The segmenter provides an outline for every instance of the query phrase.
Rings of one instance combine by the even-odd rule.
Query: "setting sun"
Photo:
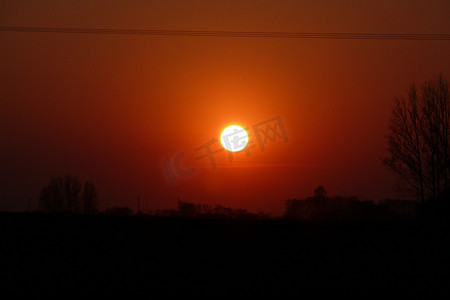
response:
[[[221,142],[224,148],[229,151],[233,152],[237,152],[243,150],[246,146],[248,142],[248,135],[244,128],[234,125],[228,127],[224,129],[221,135]]]

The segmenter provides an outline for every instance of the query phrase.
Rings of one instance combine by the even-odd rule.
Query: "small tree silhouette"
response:
[[[82,181],[77,177],[68,175],[64,177],[52,178],[49,184],[41,190],[39,201],[39,206],[42,211],[54,213],[96,213],[98,208],[98,195],[95,187],[93,183],[87,182],[83,185]]]
[[[323,186],[321,186],[317,187],[314,191],[314,198],[321,199],[322,199],[327,197],[327,193]]]

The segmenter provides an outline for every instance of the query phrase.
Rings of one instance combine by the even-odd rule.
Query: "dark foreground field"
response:
[[[0,284],[3,291],[10,290],[16,294],[29,293],[48,293],[78,295],[88,295],[94,292],[104,294],[124,292],[151,295],[156,292],[165,294],[258,295],[308,294],[317,289],[353,290],[387,288],[401,288],[407,293],[425,289],[432,293],[448,288],[450,264],[449,226],[421,221],[330,223],[305,223],[281,220],[231,220],[179,219],[147,217],[80,216],[0,213]]]

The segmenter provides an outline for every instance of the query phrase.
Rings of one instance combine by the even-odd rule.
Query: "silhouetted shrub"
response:
[[[132,216],[133,214],[133,212],[131,208],[127,207],[111,207],[113,208],[108,208],[105,210],[105,214],[107,215],[116,216]]]
[[[183,217],[192,217],[196,216],[200,213],[201,209],[201,207],[202,206],[191,203],[185,202],[179,199],[177,199],[178,201],[178,211],[180,216]]]

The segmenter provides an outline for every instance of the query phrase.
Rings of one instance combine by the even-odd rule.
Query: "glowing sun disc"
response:
[[[222,131],[221,136],[221,142],[224,148],[229,151],[233,152],[237,152],[243,150],[246,146],[248,142],[248,135],[244,128],[234,125],[226,128]]]

